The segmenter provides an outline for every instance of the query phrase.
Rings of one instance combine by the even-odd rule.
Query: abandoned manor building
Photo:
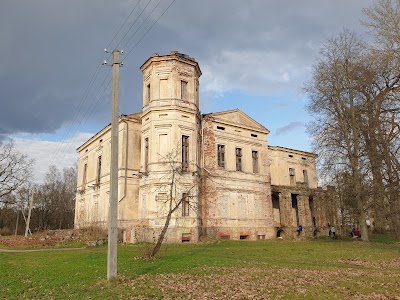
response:
[[[142,112],[119,116],[118,177],[118,226],[125,242],[154,241],[162,230],[168,213],[173,209],[166,237],[166,242],[196,242],[203,236],[221,239],[246,240],[269,239],[281,236],[295,237],[300,224],[303,229],[303,235],[310,236],[327,224],[319,203],[320,191],[317,187],[316,155],[308,152],[268,145],[268,129],[238,109],[205,114],[199,112],[199,81],[201,71],[197,61],[187,55],[173,51],[168,55],[153,54],[140,68],[143,74],[143,93]],[[108,125],[78,148],[79,158],[75,218],[75,228],[94,226],[107,227],[110,183],[111,125]]]

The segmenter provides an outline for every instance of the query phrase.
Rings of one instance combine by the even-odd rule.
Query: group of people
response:
[[[331,228],[329,223],[328,226],[329,228],[330,226],[329,235],[332,239],[337,239],[338,235],[337,236],[337,231],[334,225],[331,226]],[[361,235],[360,231],[353,226],[352,230],[350,234],[353,238],[360,238],[361,236]],[[298,237],[301,237],[303,232],[303,228],[302,225],[299,225],[298,228],[297,233],[298,231]]]

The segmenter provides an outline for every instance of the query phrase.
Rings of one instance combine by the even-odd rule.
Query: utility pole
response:
[[[26,238],[27,238],[28,232],[29,230],[30,232],[30,223],[31,213],[33,202],[34,195],[34,191],[32,188],[31,196],[29,204],[29,208],[28,215],[26,222],[25,237]]]
[[[17,217],[15,230],[15,234],[13,235],[17,236],[18,230],[19,216],[19,209],[17,209]]]
[[[110,173],[110,182],[109,205],[108,232],[108,249],[107,272],[107,279],[110,280],[117,277],[117,254],[118,232],[118,131],[119,121],[118,123],[119,105],[119,70],[120,64],[119,59],[120,51],[116,49],[111,53],[113,54],[112,75],[112,112],[111,135],[111,150]]]

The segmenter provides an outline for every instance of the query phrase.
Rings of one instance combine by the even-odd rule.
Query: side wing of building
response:
[[[110,165],[111,137],[110,124],[77,149],[79,154],[78,169],[77,190],[75,212],[75,228],[81,228],[91,226],[107,227],[110,180]],[[140,151],[141,133],[141,125],[140,114],[122,115],[119,120],[118,186],[119,202],[119,210],[118,217],[120,226],[129,226],[133,220],[137,218],[137,212],[139,188]]]

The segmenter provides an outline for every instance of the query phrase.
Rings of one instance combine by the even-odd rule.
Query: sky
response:
[[[361,9],[371,5],[373,0],[280,0],[110,0],[37,0],[33,1],[7,0],[0,2],[0,141],[14,140],[18,150],[36,160],[33,182],[41,183],[50,165],[55,165],[60,169],[74,165],[78,158],[76,148],[111,122],[111,68],[100,64],[105,58],[111,63],[110,54],[104,53],[104,47],[111,51],[116,48],[124,50],[122,58],[124,65],[120,70],[120,114],[127,114],[140,111],[142,102],[142,75],[139,68],[153,53],[168,54],[174,49],[195,58],[203,72],[200,81],[200,109],[202,114],[238,108],[270,130],[268,144],[312,152],[311,138],[305,129],[312,118],[306,110],[308,99],[302,88],[311,79],[312,67],[316,62],[321,48],[326,41],[348,28],[363,36],[366,32],[360,21],[365,19]]]

